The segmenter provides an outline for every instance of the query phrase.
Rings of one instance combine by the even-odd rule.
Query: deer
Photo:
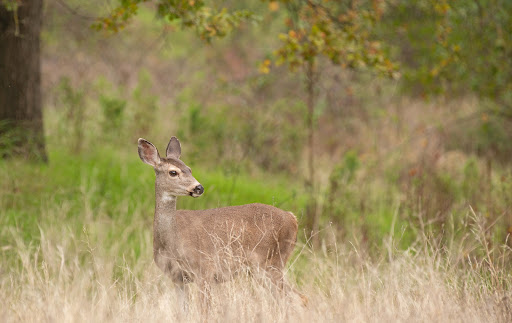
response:
[[[176,205],[178,196],[190,196],[196,198],[204,194],[204,188],[194,177],[190,168],[181,159],[181,145],[178,139],[172,136],[166,148],[166,157],[160,157],[158,150],[152,143],[142,138],[138,139],[138,153],[141,160],[155,169],[155,207],[153,227],[153,252],[154,264],[182,290],[187,283],[197,283],[207,296],[205,302],[209,303],[208,298],[210,285],[227,281],[245,270],[262,272],[278,290],[287,293],[291,291],[297,294],[305,305],[308,299],[292,287],[285,281],[284,272],[285,266],[293,251],[296,243],[298,227],[297,219],[293,213],[268,205],[257,203],[200,210],[177,210]]]

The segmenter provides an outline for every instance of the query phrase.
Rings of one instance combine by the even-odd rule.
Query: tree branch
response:
[[[84,20],[96,20],[100,18],[98,17],[90,16],[79,12],[74,8],[71,7],[63,1],[61,0],[55,0],[55,1],[69,12],[74,15]]]

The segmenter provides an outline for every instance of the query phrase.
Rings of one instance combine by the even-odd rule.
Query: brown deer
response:
[[[141,137],[138,141],[138,152],[142,161],[154,167],[156,175],[155,189],[156,201],[154,220],[154,260],[157,266],[181,288],[188,282],[196,282],[206,291],[210,284],[228,280],[241,271],[246,269],[263,272],[279,290],[286,292],[295,290],[286,283],[283,270],[295,246],[298,227],[296,217],[291,213],[269,205],[259,204],[251,204],[202,210],[176,210],[177,196],[188,196],[197,197],[203,194],[204,188],[193,176],[190,168],[180,160],[181,146],[177,138],[172,136],[167,146],[165,158],[161,158],[155,146]],[[306,298],[299,294],[304,303]]]

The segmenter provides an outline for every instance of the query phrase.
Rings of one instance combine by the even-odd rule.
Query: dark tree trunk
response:
[[[40,51],[40,35],[42,20],[42,0],[23,0],[18,2],[17,11],[10,11],[0,2],[0,157],[17,156],[22,156],[29,159],[36,159],[46,161],[46,156],[42,117],[41,82]]]

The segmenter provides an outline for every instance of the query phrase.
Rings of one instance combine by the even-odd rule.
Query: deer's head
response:
[[[184,196],[189,195],[193,197],[199,197],[204,191],[203,186],[192,176],[191,169],[184,163],[180,160],[181,148],[179,141],[176,137],[172,137],[169,142],[166,151],[166,158],[161,158],[156,147],[150,142],[141,138],[138,139],[138,152],[140,157],[143,162],[150,165],[154,168],[156,176],[156,188],[162,192],[174,196]]]

